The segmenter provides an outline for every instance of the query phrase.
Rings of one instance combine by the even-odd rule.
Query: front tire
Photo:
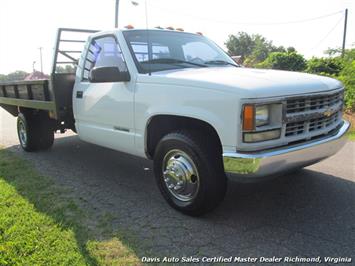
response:
[[[225,195],[227,186],[227,179],[224,170],[221,155],[215,143],[206,137],[201,136],[197,132],[189,131],[182,131],[168,134],[161,139],[156,149],[154,159],[154,170],[157,183],[162,194],[168,203],[177,210],[189,215],[196,216],[204,214],[216,208],[223,199]]]
[[[51,121],[47,114],[43,113],[33,114],[27,114],[19,113],[17,121],[17,131],[20,144],[23,150],[30,152],[41,150],[45,150],[51,148],[53,144],[54,140],[54,132]]]

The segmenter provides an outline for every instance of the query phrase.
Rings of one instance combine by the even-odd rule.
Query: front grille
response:
[[[295,98],[287,100],[286,105],[286,113],[289,114],[296,113],[305,112],[313,110],[317,110],[331,107],[332,106],[339,104],[343,99],[343,91],[338,91],[338,92],[331,94],[314,96],[306,97]]]
[[[325,129],[330,128],[334,125],[337,125],[339,121],[341,118],[341,112],[337,112],[329,117],[325,117],[325,116],[318,118],[314,119],[310,119],[305,121],[289,123],[286,124],[286,128],[285,135],[287,137],[295,136],[304,134],[307,132],[316,132]]]
[[[339,117],[339,112],[338,112],[329,117],[324,117],[316,119],[311,119],[309,122],[309,131],[311,132],[317,130],[323,129],[335,124],[337,121]]]
[[[290,142],[297,141],[327,134],[339,125],[342,119],[343,94],[343,90],[336,92],[313,96],[304,96],[296,98],[292,98],[286,99],[285,104],[286,105],[285,120],[284,137]]]
[[[298,122],[294,123],[289,123],[286,125],[286,129],[285,136],[287,137],[297,135],[303,134],[305,130],[305,122]]]

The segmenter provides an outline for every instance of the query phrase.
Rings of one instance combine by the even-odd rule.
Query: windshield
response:
[[[186,68],[197,68],[217,66],[222,67],[239,67],[223,50],[203,36],[189,33],[178,32],[162,30],[149,30],[149,36],[147,36],[147,30],[132,30],[123,32],[125,38],[133,56],[139,72],[144,73]],[[146,41],[149,40],[149,49]]]

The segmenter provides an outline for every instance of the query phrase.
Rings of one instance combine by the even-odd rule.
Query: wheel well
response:
[[[182,116],[166,115],[157,115],[152,118],[149,122],[146,129],[146,141],[145,145],[146,149],[146,153],[149,158],[154,158],[155,149],[160,140],[167,134],[174,131],[181,130],[192,130],[196,131],[201,132],[206,136],[207,135],[211,140],[211,144],[215,145],[221,155],[222,153],[222,145],[219,137],[216,130],[208,123],[204,121],[198,119],[187,117]]]
[[[26,116],[31,117],[36,115],[47,116],[48,116],[48,111],[36,109],[23,107],[18,107],[18,114],[21,113],[25,115]]]
[[[37,111],[38,113],[38,110],[30,108],[20,107],[18,107],[18,113],[21,113],[25,115],[32,115],[36,113]]]
[[[54,131],[58,129],[59,125],[58,126],[57,120],[50,118],[49,113],[47,110],[41,110],[29,108],[22,107],[18,107],[18,114],[20,113],[24,114],[27,118],[35,117],[33,116],[39,117],[42,122],[42,123],[46,123],[47,126],[54,130]]]
[[[2,104],[0,104],[0,108],[1,107],[12,115],[15,116],[19,115],[18,114],[17,106]]]

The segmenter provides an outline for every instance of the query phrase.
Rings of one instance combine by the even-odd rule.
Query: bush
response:
[[[256,67],[261,68],[269,68],[283,70],[297,71],[301,71],[305,70],[307,66],[306,61],[303,56],[295,52],[291,51],[292,52],[276,52],[270,53],[266,60],[261,63],[257,64]]]
[[[340,74],[337,78],[342,81],[345,87],[345,106],[348,111],[350,111],[355,112],[355,60],[352,60],[352,62],[346,63],[343,69],[340,73]]]
[[[241,56],[241,60],[244,66],[253,67],[257,64],[265,60],[271,52],[287,52],[285,51],[295,52],[295,48],[291,47],[285,48],[282,46],[277,46],[273,45],[272,41],[268,41],[266,38],[261,35],[257,34],[253,34],[251,35],[245,32],[239,32],[238,34],[229,36],[225,44],[228,49],[228,53],[231,55]]]
[[[315,74],[332,75],[338,75],[342,69],[343,67],[342,61],[340,57],[334,58],[317,58],[313,57],[313,58],[309,60],[308,59],[306,72]]]
[[[344,54],[343,58],[339,56],[326,58],[314,58],[310,59],[307,63],[307,67],[306,71],[309,73],[318,74],[329,76],[338,79],[344,83],[345,89],[345,106],[346,110],[351,112],[355,112],[355,48],[351,49],[347,49]],[[339,49],[331,49],[326,52],[332,55],[339,52]]]
[[[355,48],[354,48],[346,50],[344,55],[343,64],[344,66],[342,70],[339,74],[339,79],[344,83],[345,87],[345,102],[346,108],[350,111],[355,112]]]

